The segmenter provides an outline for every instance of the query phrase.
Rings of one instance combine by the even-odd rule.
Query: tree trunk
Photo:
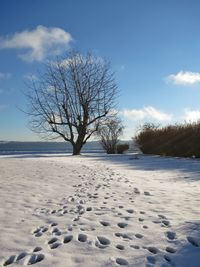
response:
[[[80,155],[81,149],[82,148],[82,144],[78,143],[75,143],[73,146],[73,155]]]

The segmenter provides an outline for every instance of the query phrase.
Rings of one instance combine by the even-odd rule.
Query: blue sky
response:
[[[164,124],[187,121],[194,121],[200,119],[200,0],[170,0],[166,1],[156,0],[70,0],[36,0],[32,1],[22,0],[15,1],[9,0],[0,0],[0,7],[0,136],[0,140],[38,140],[39,138],[28,129],[28,119],[18,108],[26,108],[26,102],[22,92],[27,90],[25,84],[29,76],[35,74],[41,69],[42,63],[51,58],[55,52],[62,55],[67,49],[74,48],[83,52],[92,50],[96,55],[110,59],[120,90],[119,111],[126,127],[124,138],[129,139],[134,133],[137,126],[145,122],[152,122]]]

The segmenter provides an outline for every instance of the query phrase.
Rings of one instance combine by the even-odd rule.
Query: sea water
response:
[[[4,141],[0,141],[0,155],[24,154],[43,154],[72,153],[72,147],[70,143],[64,142],[20,142],[10,141],[8,142]],[[103,153],[104,151],[99,143],[100,142],[93,141],[89,142],[84,145],[81,152],[86,153]]]

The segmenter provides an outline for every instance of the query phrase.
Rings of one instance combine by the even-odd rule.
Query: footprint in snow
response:
[[[56,210],[52,210],[51,213],[51,214],[55,214],[57,211]]]
[[[126,248],[122,245],[118,244],[117,243],[116,248],[120,250],[124,250]]]
[[[140,194],[140,190],[138,188],[134,188],[134,193],[139,194]]]
[[[39,232],[35,233],[35,237],[40,237],[44,234],[42,232],[38,231]]]
[[[36,252],[38,252],[42,250],[42,248],[40,247],[36,247],[33,249],[33,253]]]
[[[101,225],[106,226],[104,227],[109,226],[110,226],[110,223],[106,221],[100,221]]]
[[[13,255],[9,257],[3,264],[3,266],[7,266],[15,262],[16,256],[17,255]]]
[[[90,226],[84,226],[79,229],[82,231],[93,231],[96,229],[94,227]]]
[[[174,266],[174,263],[173,265],[172,260],[169,255],[165,255],[163,256],[164,258],[169,264]]]
[[[159,220],[153,220],[152,222],[155,224],[160,224],[162,222]]]
[[[33,231],[33,235],[34,233],[35,237],[39,237],[43,235],[43,233],[47,232],[48,231],[48,227],[44,226],[41,226],[39,227]]]
[[[57,239],[59,238],[54,237],[52,238],[48,241],[49,246],[50,245],[51,245],[59,240]]]
[[[143,238],[143,235],[141,234],[135,234],[135,237],[139,239]]]
[[[164,234],[166,234],[166,236],[169,240],[173,240],[176,239],[176,233],[171,231],[168,231]]]
[[[68,210],[66,209],[65,208],[62,212],[63,215],[68,213]]]
[[[54,227],[58,225],[57,223],[53,222],[49,225],[52,227]]]
[[[66,235],[63,239],[63,243],[65,244],[71,242],[73,238],[73,235]]]
[[[135,213],[134,212],[134,210],[132,209],[127,209],[126,211],[131,214]]]
[[[7,266],[12,264],[16,262],[16,263],[27,256],[28,254],[27,252],[23,252],[18,255],[19,256],[14,255],[10,256],[3,264],[3,266]],[[42,254],[34,254],[28,259],[27,264],[28,265],[30,265],[34,264],[43,260],[45,256]]]
[[[120,237],[126,240],[132,240],[132,238],[129,234],[125,233],[115,233],[116,238],[117,237]]]
[[[166,219],[168,218],[164,215],[160,214],[158,214],[158,217],[162,219]]]
[[[147,250],[153,254],[157,254],[159,252],[158,248],[151,246],[146,248],[148,249]]]
[[[166,251],[170,253],[175,253],[176,251],[177,250],[171,247],[166,247]]]
[[[126,220],[130,220],[132,218],[129,216],[123,216],[125,217],[121,217],[124,218]]]
[[[144,191],[144,195],[147,196],[152,196],[150,192],[146,191]]]
[[[51,249],[55,249],[59,247],[61,244],[60,242],[55,242],[49,245],[49,246]]]
[[[170,221],[166,220],[162,220],[162,222],[161,226],[168,227],[170,226]]]
[[[103,249],[109,246],[111,242],[110,241],[110,240],[105,237],[101,236],[97,236],[97,241],[95,243],[96,247]]]
[[[62,234],[59,228],[55,227],[54,227],[51,232],[51,233],[56,235],[59,236]]]
[[[86,242],[87,240],[87,235],[83,234],[79,234],[78,237],[78,241],[81,242]]]
[[[117,224],[119,226],[117,227],[124,228],[128,226],[128,224],[127,223],[121,222]]]
[[[42,254],[34,254],[32,255],[31,256],[29,260],[28,259],[27,265],[32,265],[42,261],[43,259],[44,261],[45,256]]]
[[[128,265],[128,261],[122,258],[116,258],[116,263],[119,265]]]
[[[142,211],[140,211],[140,214],[146,214],[146,212]]]

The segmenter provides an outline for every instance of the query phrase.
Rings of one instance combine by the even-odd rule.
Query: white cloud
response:
[[[53,27],[49,28],[39,25],[34,29],[29,31],[27,30],[20,32],[18,32],[10,36],[0,38],[0,48],[3,49],[21,49],[21,50],[25,49],[26,51],[19,55],[19,57],[26,61],[30,61],[31,62],[35,60],[40,62],[50,55],[57,55],[61,53],[64,49],[66,50],[69,44],[72,39],[71,35],[67,32],[60,28]]]
[[[134,121],[142,121],[147,120],[158,121],[162,122],[165,121],[169,121],[172,119],[172,115],[158,110],[151,106],[148,106],[141,109],[124,109],[124,110],[120,112],[122,116],[126,118],[127,119]]]
[[[192,123],[195,122],[200,121],[200,110],[185,109],[184,111],[184,115],[183,115],[182,119],[188,123]]]
[[[171,82],[176,85],[182,85],[189,86],[194,85],[200,83],[200,73],[196,72],[182,71],[181,71],[176,74],[172,74],[167,77],[167,81]]]
[[[7,79],[9,79],[11,75],[10,73],[4,73],[0,72],[0,80]]]

